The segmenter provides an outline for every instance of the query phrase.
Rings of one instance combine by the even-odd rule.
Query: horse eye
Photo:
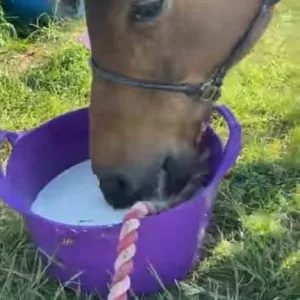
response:
[[[135,0],[132,6],[131,16],[131,20],[136,23],[148,22],[154,19],[158,16],[159,16],[163,9],[164,0]]]

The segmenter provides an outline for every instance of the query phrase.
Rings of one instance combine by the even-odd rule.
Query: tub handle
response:
[[[15,145],[19,137],[19,134],[14,132],[6,131],[4,131],[0,130],[0,149],[1,149],[5,140],[6,140],[13,146]],[[0,184],[1,186],[1,181],[3,180],[5,176],[4,175],[3,168],[0,162]]]
[[[2,166],[0,162],[0,198],[11,207],[11,208],[20,213],[23,214],[24,212],[25,211],[21,201],[18,201],[18,199],[14,199],[12,195],[9,192],[9,186],[8,188],[9,183],[6,181],[6,177],[4,173]],[[23,133],[19,133],[13,132],[0,130],[0,150],[3,145],[4,141],[6,140],[14,147],[18,141],[22,134]]]
[[[218,185],[228,172],[235,164],[237,159],[240,154],[242,147],[242,130],[240,125],[236,118],[233,114],[227,107],[223,105],[218,106],[214,107],[218,114],[223,117],[227,125],[229,132],[229,136],[224,150],[221,164],[212,181],[210,186],[216,190]]]

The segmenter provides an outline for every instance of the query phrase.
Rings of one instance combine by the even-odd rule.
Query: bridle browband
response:
[[[181,83],[163,83],[147,80],[130,78],[109,70],[96,63],[92,56],[90,57],[89,61],[93,74],[96,78],[115,82],[133,87],[140,88],[185,94],[187,97],[198,100],[205,101],[216,101],[220,98],[223,81],[228,71],[233,63],[234,59],[243,46],[260,16],[271,6],[279,2],[281,0],[264,0],[248,27],[241,38],[237,42],[226,59],[219,66],[211,77],[205,82],[197,84]]]

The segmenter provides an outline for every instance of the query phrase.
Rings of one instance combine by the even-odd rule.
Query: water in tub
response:
[[[112,225],[121,223],[128,209],[115,210],[106,202],[102,193],[99,187],[97,179],[91,169],[91,160],[86,160],[66,170],[48,183],[39,193],[32,206],[32,211],[36,214],[40,215],[45,218],[58,222],[70,225],[97,226]]]

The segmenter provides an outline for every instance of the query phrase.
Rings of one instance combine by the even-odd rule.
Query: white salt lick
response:
[[[32,206],[32,212],[50,220],[70,225],[95,226],[107,226],[121,223],[129,209],[115,210],[106,202],[100,189],[96,176],[92,173],[90,160],[87,160],[66,170],[48,183],[39,193]]]

